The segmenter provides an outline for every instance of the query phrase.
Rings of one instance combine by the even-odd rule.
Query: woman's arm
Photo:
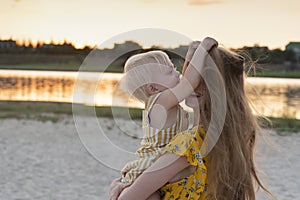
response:
[[[174,177],[178,173],[190,165],[187,161],[186,157],[177,155],[176,154],[166,153],[160,157],[146,170],[136,179],[132,185],[123,190],[118,199],[119,200],[145,200]]]

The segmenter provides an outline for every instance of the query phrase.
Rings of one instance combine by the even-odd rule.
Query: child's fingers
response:
[[[201,42],[199,41],[193,41],[190,46],[190,48],[197,49]]]
[[[217,47],[218,46],[218,42],[213,38],[209,37],[206,37],[206,39],[205,37],[201,43],[201,46],[204,47],[205,50],[209,52],[213,47]]]

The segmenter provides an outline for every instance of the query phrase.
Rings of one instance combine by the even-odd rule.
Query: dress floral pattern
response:
[[[162,154],[169,152],[182,156],[186,156],[188,161],[191,165],[196,166],[196,171],[191,175],[179,181],[167,184],[160,189],[160,191],[163,200],[187,200],[185,199],[194,200],[203,200],[206,198],[207,184],[207,167],[206,158],[202,158],[200,153],[200,149],[205,135],[205,130],[203,126],[195,126],[192,130],[188,130],[177,134],[170,143],[166,146],[162,152]]]

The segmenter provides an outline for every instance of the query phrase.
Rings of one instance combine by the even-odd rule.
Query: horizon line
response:
[[[0,35],[0,41],[14,41],[18,46],[22,46],[29,47],[30,45],[34,47],[35,48],[39,45],[46,45],[50,44],[55,45],[60,45],[67,44],[72,45],[75,49],[79,49],[90,48],[90,49],[97,48],[100,46],[96,44],[87,44],[85,43],[81,45],[79,45],[72,41],[66,39],[60,40],[55,40],[52,38],[45,40],[36,40],[29,38],[25,38],[19,39],[21,38],[6,37],[2,38]],[[187,46],[190,44],[178,44],[171,47],[172,46],[166,46],[162,44],[153,44],[149,47],[147,47],[140,42],[133,39],[126,39],[128,40],[123,40],[123,42],[117,42],[113,43],[113,47],[112,48],[106,47],[100,49],[112,49],[113,49],[115,44],[124,44],[127,42],[132,42],[137,44],[144,48],[150,48],[157,47],[166,49],[171,48],[177,48],[181,46]],[[228,47],[226,48],[233,49],[237,49],[247,47],[267,47],[269,50],[281,49],[281,47],[276,47],[272,49],[269,49],[269,45],[260,45],[259,43],[255,43],[252,45],[240,45],[240,47]],[[289,42],[283,47],[286,47],[289,43],[294,42],[300,42],[300,40],[298,41],[289,40]]]

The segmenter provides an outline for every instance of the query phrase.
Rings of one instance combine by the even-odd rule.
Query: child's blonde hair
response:
[[[155,70],[160,69],[160,70],[164,67],[169,66],[173,66],[173,65],[167,54],[165,52],[157,50],[153,50],[155,51],[150,51],[145,53],[141,53],[130,57],[126,62],[124,68],[124,72],[125,74],[122,80],[121,85],[124,91],[125,91],[139,100],[145,102],[148,100],[149,96],[146,91],[146,84],[153,83],[152,75]]]

